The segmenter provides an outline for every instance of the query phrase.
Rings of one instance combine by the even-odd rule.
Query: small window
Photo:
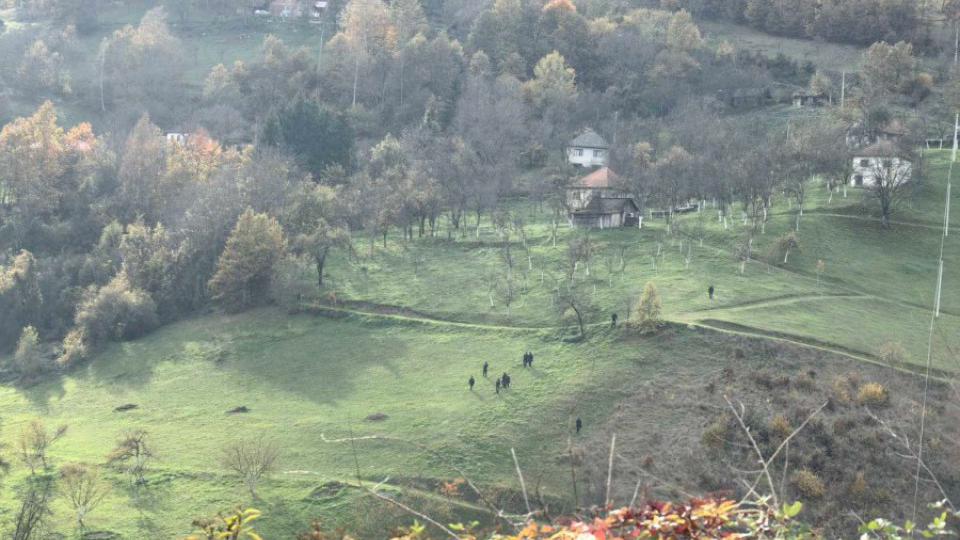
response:
[[[575,148],[573,154],[577,157],[582,157],[584,152],[582,148]]]
[[[602,150],[596,149],[598,150],[594,150],[594,153],[595,157],[600,158],[604,157],[604,151]]]
[[[869,160],[867,159],[861,159],[860,162],[860,166],[863,167],[868,167],[869,165]]]
[[[863,184],[863,176],[858,174],[854,178],[856,187],[857,186],[862,186]]]

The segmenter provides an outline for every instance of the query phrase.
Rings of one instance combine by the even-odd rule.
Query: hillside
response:
[[[753,260],[742,276],[727,249],[738,229],[705,224],[704,240],[666,237],[661,225],[591,234],[599,246],[597,259],[576,278],[594,286],[597,309],[588,341],[573,346],[560,340],[550,292],[564,256],[564,243],[552,248],[544,225],[530,227],[532,271],[524,270],[529,289],[509,310],[496,298],[491,308],[484,268],[499,266],[495,233],[485,225],[464,239],[393,243],[356,263],[340,257],[330,265],[327,288],[337,294],[338,306],[293,316],[272,308],[235,316],[208,316],[175,324],[138,341],[112,347],[83,367],[54,381],[23,388],[5,387],[0,405],[10,445],[23,423],[38,415],[49,425],[69,424],[68,439],[51,449],[55,460],[99,462],[123,429],[148,427],[159,457],[150,476],[149,508],[141,506],[139,490],[116,490],[96,520],[98,527],[134,536],[145,530],[181,534],[191,518],[231,505],[239,489],[218,467],[218,447],[237,432],[275,437],[283,449],[282,470],[264,486],[264,533],[286,535],[315,517],[357,531],[381,531],[390,520],[363,521],[356,502],[386,510],[348,488],[320,488],[353,483],[357,464],[364,483],[390,478],[413,501],[442,516],[485,515],[482,504],[438,501],[436,483],[467,475],[508,507],[519,503],[508,449],[514,448],[544,496],[568,508],[570,494],[564,457],[572,436],[579,456],[581,505],[597,495],[604,471],[606,438],[617,432],[621,447],[616,494],[625,499],[639,481],[663,497],[736,488],[725,477],[724,452],[700,441],[724,411],[723,395],[744,402],[759,423],[782,413],[797,422],[826,398],[835,404],[817,421],[828,434],[803,437],[794,459],[817,467],[822,444],[831,444],[832,465],[820,469],[833,497],[844,498],[850,468],[902,470],[870,482],[870,493],[853,503],[875,513],[899,512],[892,497],[910,478],[909,470],[883,460],[868,466],[858,459],[866,449],[896,443],[858,407],[838,401],[838,385],[880,382],[891,391],[892,405],[878,411],[897,429],[908,430],[921,378],[872,365],[880,343],[899,340],[910,352],[905,368],[921,372],[934,266],[928,262],[939,233],[932,225],[934,200],[942,194],[943,153],[923,190],[892,231],[880,231],[868,212],[858,212],[853,191],[829,204],[820,194],[801,220],[801,250],[784,266]],[[647,279],[660,287],[667,318],[689,324],[643,340],[607,327],[608,312],[625,313]],[[957,323],[955,287],[945,297],[934,344],[934,367],[951,381],[957,366],[950,350]],[[956,424],[947,389],[938,385],[931,396],[939,435],[949,439]],[[514,388],[498,396],[479,372],[484,361],[514,377]],[[783,207],[767,228],[767,239],[794,222]],[[620,254],[611,246],[625,246],[626,270],[611,272],[602,261]],[[535,350],[537,362],[531,371],[519,367],[520,354]],[[580,416],[586,425],[582,441],[571,433],[573,418]],[[828,261],[818,286],[811,259]],[[809,505],[811,518],[829,510],[798,493]],[[717,286],[717,298],[711,302],[704,291],[707,282]],[[328,441],[360,437],[357,448]],[[717,465],[706,465],[702,456],[720,451]],[[841,519],[824,521],[839,530],[853,525]],[[860,426],[856,436],[840,427],[846,421]],[[950,460],[945,448],[931,450],[938,460]],[[465,384],[471,374],[480,381],[472,393]],[[246,414],[224,414],[239,405],[250,408]],[[114,412],[114,406],[137,404],[131,412]],[[381,423],[364,419],[378,412],[387,416]],[[130,500],[143,518],[130,520]],[[397,512],[391,522],[403,524],[408,517]],[[520,203],[533,220],[539,212]],[[663,252],[652,269],[658,242]],[[950,474],[940,480],[953,487]]]
[[[263,512],[250,534],[225,534],[235,540],[339,540],[534,537],[573,523],[595,528],[635,511],[661,518],[673,507],[761,539],[853,538],[864,523],[929,523],[960,497],[960,225],[944,223],[944,211],[959,205],[950,152],[945,138],[960,107],[960,73],[951,53],[959,2],[919,7],[908,0],[495,0],[277,0],[0,0],[0,482],[0,535],[17,540],[211,539],[229,511]],[[869,540],[900,539],[891,532],[867,531]],[[810,532],[779,535],[785,521]]]

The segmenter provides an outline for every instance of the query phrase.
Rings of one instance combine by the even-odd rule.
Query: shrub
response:
[[[823,482],[815,473],[808,469],[802,469],[791,475],[791,483],[803,497],[813,499],[822,498],[826,492],[826,488]]]
[[[79,307],[75,319],[76,328],[82,330],[86,342],[91,345],[96,345],[108,340],[119,340],[135,338],[147,332],[157,325],[156,304],[145,291],[131,287],[125,273],[120,272],[106,285],[97,290],[89,290]]]
[[[729,424],[728,419],[724,416],[720,416],[704,431],[701,437],[701,442],[707,447],[716,450],[720,450],[725,447],[729,436]]]
[[[62,367],[66,367],[83,360],[87,357],[88,349],[86,339],[83,331],[75,328],[68,332],[63,341],[63,349],[60,355],[57,359],[57,363]]]
[[[816,382],[814,377],[808,372],[799,375],[795,377],[793,382],[795,387],[799,390],[810,392],[814,391],[816,388]]]
[[[856,500],[862,501],[867,497],[869,487],[866,480],[864,472],[857,472],[854,478],[851,482],[848,488],[848,493],[850,497]]]
[[[769,428],[770,432],[781,439],[785,439],[792,433],[793,429],[789,420],[783,414],[778,414],[771,420]]]
[[[44,361],[42,348],[39,342],[39,337],[36,329],[32,326],[23,327],[14,356],[14,366],[17,371],[24,375],[33,375],[43,370],[44,366]]]
[[[857,396],[857,402],[862,405],[869,406],[879,407],[887,405],[889,401],[889,392],[882,384],[876,383],[867,383],[860,387]]]
[[[645,286],[635,313],[633,323],[641,332],[645,333],[654,332],[660,326],[661,322],[662,303],[656,286],[651,282],[647,282]]]
[[[853,388],[851,382],[847,376],[837,376],[834,380],[832,389],[834,401],[837,403],[846,405],[852,403],[852,396]]]

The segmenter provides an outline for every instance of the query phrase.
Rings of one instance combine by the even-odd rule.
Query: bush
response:
[[[803,497],[810,499],[815,499],[822,498],[826,492],[826,488],[822,480],[813,472],[808,469],[802,469],[791,475],[791,483]]]
[[[857,396],[857,402],[862,405],[868,406],[881,407],[889,404],[889,392],[882,384],[876,383],[867,383],[860,387]]]
[[[848,376],[837,376],[834,380],[832,388],[834,402],[846,405],[852,402],[853,387]]]
[[[793,431],[790,421],[783,415],[779,414],[772,419],[769,426],[770,432],[780,439],[782,440],[787,438]]]
[[[724,416],[720,416],[704,431],[701,437],[702,444],[710,449],[721,450],[726,446],[729,435],[729,424],[728,419]]]
[[[857,472],[848,489],[848,493],[851,498],[858,501],[864,501],[867,495],[869,487],[866,480],[864,472]]]
[[[82,331],[86,342],[90,345],[96,345],[109,340],[121,340],[134,338],[144,334],[157,325],[156,304],[146,292],[131,287],[125,273],[121,272],[106,285],[97,290],[89,290],[78,310],[75,319],[76,328]]]
[[[42,347],[39,342],[39,337],[36,329],[32,326],[27,326],[22,330],[14,356],[14,368],[20,373],[24,375],[33,375],[43,370],[44,366],[44,361]]]
[[[801,391],[811,392],[816,389],[816,381],[813,375],[809,371],[796,376],[793,381],[794,387]]]
[[[657,288],[652,282],[648,282],[645,286],[638,305],[632,325],[644,333],[654,332],[660,326],[661,322],[662,303]]]
[[[82,330],[75,328],[68,332],[63,341],[63,349],[60,355],[57,359],[57,363],[62,367],[66,367],[83,360],[87,357],[88,350],[86,338]]]

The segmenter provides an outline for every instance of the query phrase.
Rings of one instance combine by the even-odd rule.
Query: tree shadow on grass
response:
[[[49,414],[49,404],[51,400],[62,398],[66,392],[64,386],[64,374],[50,374],[44,376],[44,380],[31,384],[22,385],[18,384],[15,387],[20,393],[25,398],[36,408],[43,414]]]
[[[221,365],[226,372],[244,373],[244,379],[253,379],[258,384],[268,385],[283,393],[294,393],[318,404],[332,405],[352,395],[360,383],[368,382],[364,377],[368,369],[373,367],[385,369],[396,379],[400,379],[406,372],[398,368],[397,362],[405,358],[408,348],[406,341],[375,328],[369,328],[360,324],[317,318],[308,332],[275,341],[251,340],[235,344],[234,354]],[[383,387],[385,395],[392,389]]]

